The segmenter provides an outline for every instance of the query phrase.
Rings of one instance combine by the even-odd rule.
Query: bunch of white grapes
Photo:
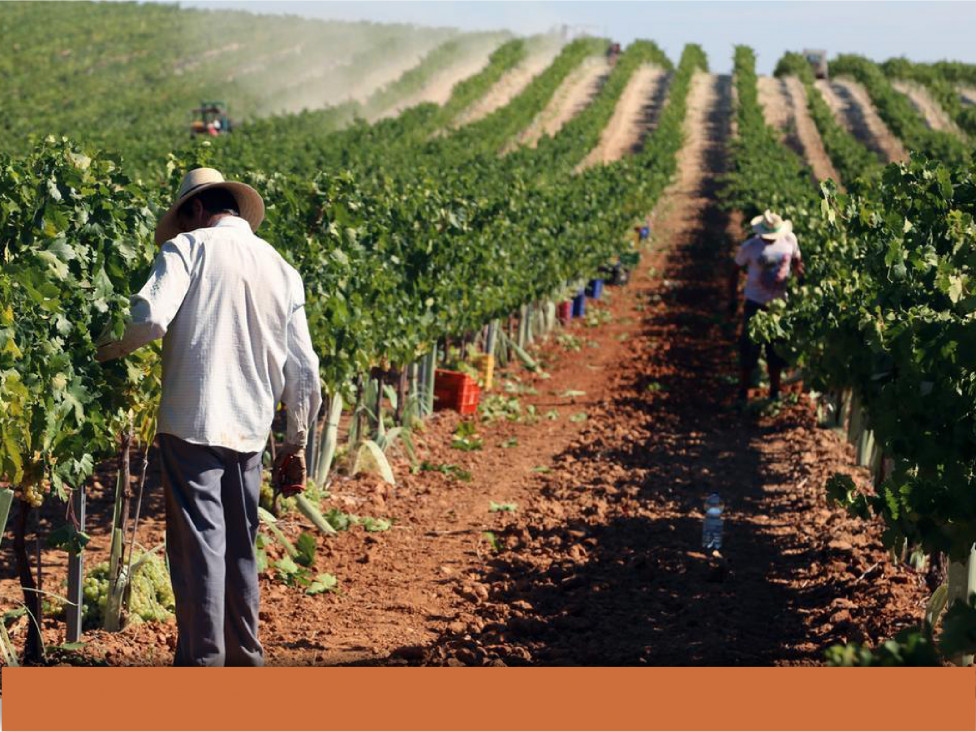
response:
[[[135,622],[142,621],[167,620],[175,610],[175,599],[168,571],[164,561],[157,554],[151,554],[134,574],[130,587],[129,618]]]
[[[162,559],[154,553],[133,558],[133,567],[137,567],[130,582],[127,619],[130,623],[168,619],[175,610],[175,600],[168,572]],[[83,588],[84,598],[83,612],[86,626],[101,626],[110,589],[109,570],[109,562],[103,562],[96,566],[86,575]]]
[[[23,488],[23,498],[32,508],[38,508],[43,504],[44,496],[38,484],[31,484]]]
[[[83,624],[88,625],[100,626],[104,613],[105,605],[109,593],[108,562],[102,562],[85,575],[83,586]]]

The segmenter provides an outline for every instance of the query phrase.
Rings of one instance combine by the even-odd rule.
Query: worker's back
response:
[[[158,431],[178,436],[189,442],[227,447],[242,452],[256,452],[264,447],[277,402],[281,398],[288,347],[288,323],[293,313],[305,303],[301,277],[271,246],[252,233],[247,222],[237,217],[224,217],[215,226],[180,235],[164,246],[177,249],[190,275],[189,287],[177,314],[168,327],[163,344],[163,390]]]

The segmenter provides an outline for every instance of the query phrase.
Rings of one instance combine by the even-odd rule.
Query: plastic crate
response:
[[[459,372],[438,369],[435,373],[435,383],[434,387],[435,399],[435,410],[452,409],[463,415],[473,414],[477,411],[480,395],[480,390],[476,382],[469,375]]]
[[[597,301],[602,297],[604,286],[604,280],[599,278],[591,279],[586,289],[586,296]]]
[[[581,318],[585,317],[586,311],[586,296],[585,291],[581,290],[572,300],[572,318]]]
[[[569,300],[557,304],[557,319],[564,325],[568,324],[572,318],[573,302]]]

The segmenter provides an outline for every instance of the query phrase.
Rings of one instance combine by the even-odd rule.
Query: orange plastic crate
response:
[[[473,414],[477,411],[480,395],[480,390],[475,380],[468,375],[460,372],[438,369],[435,373],[434,393],[435,397],[435,410],[452,409],[463,415]]]

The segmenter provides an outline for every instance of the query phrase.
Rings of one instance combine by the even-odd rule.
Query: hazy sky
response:
[[[881,60],[901,54],[918,61],[950,59],[976,63],[976,2],[892,1],[861,2],[708,0],[703,2],[590,0],[572,2],[441,0],[437,1],[241,0],[185,0],[181,6],[244,8],[260,13],[287,13],[319,18],[454,26],[466,30],[506,28],[520,34],[538,33],[563,22],[626,43],[639,37],[655,40],[676,62],[684,42],[695,41],[704,47],[713,70],[729,71],[733,44],[744,43],[756,48],[760,73],[769,73],[784,51],[826,47],[831,55],[840,52],[856,52]]]

